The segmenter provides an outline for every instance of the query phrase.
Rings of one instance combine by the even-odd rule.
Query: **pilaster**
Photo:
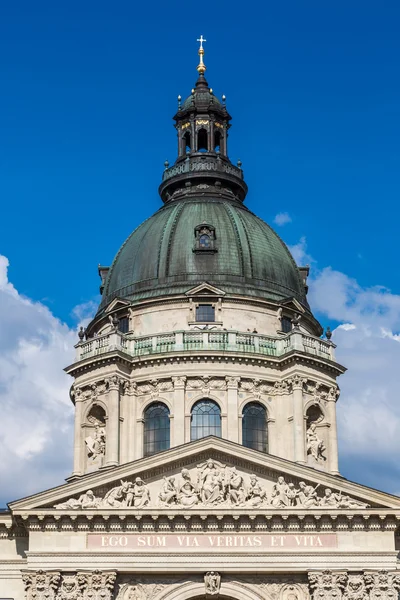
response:
[[[108,398],[107,405],[108,409],[106,429],[106,457],[105,466],[114,466],[119,464],[119,449],[120,427],[120,401],[119,397],[121,380],[118,376],[114,375],[105,380],[108,387]]]
[[[294,457],[294,461],[302,464],[306,464],[305,435],[305,430],[303,408],[303,387],[305,380],[296,374],[291,380],[292,388],[293,412]]]
[[[74,431],[74,464],[72,476],[81,476],[84,472],[84,443],[82,430],[84,406],[84,398],[81,389],[73,387],[72,392],[74,396],[75,402]]]
[[[337,428],[336,405],[337,400],[339,396],[339,392],[338,388],[334,387],[329,390],[327,398],[326,413],[327,418],[330,424],[329,437],[329,456],[328,456],[330,472],[333,474],[339,474],[338,457],[338,443]]]
[[[185,393],[186,377],[182,376],[172,377],[174,388],[173,413],[173,420],[171,424],[171,447],[181,445],[185,443]]]
[[[239,442],[239,429],[238,406],[238,386],[240,381],[240,377],[233,377],[229,376],[225,378],[227,386],[227,439],[237,443]]]

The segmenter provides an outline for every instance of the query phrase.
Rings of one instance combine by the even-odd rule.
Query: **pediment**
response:
[[[130,302],[123,299],[116,297],[118,298],[114,298],[112,302],[108,305],[105,311],[105,315],[110,313],[116,309],[121,308],[128,306],[130,306]]]
[[[255,509],[278,512],[289,511],[353,510],[371,508],[400,509],[400,498],[280,458],[249,449],[229,441],[213,437],[209,437],[179,447],[108,470],[101,470],[58,487],[8,504],[13,513],[35,510],[50,511],[109,511],[183,511],[238,510],[244,513]]]
[[[226,292],[206,282],[204,282],[184,293],[189,297],[196,296],[215,296],[220,297],[226,295]]]
[[[284,306],[292,308],[303,315],[306,312],[304,307],[293,297],[289,297],[281,301],[281,305]]]

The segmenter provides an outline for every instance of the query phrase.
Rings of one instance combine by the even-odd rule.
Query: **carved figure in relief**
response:
[[[175,487],[175,477],[164,477],[164,482],[161,490],[159,493],[159,500],[163,503],[168,504],[177,503],[177,490]]]
[[[200,474],[199,481],[200,495],[201,499],[204,504],[209,504],[221,501],[223,500],[222,480],[220,472],[216,467],[213,461],[209,459]]]
[[[261,505],[266,498],[266,492],[261,486],[256,475],[250,475],[250,484],[247,493],[247,499],[252,507],[257,507]]]
[[[205,590],[206,594],[210,595],[214,595],[219,594],[220,590],[221,581],[221,577],[219,573],[213,571],[205,573]]]
[[[192,506],[198,503],[199,498],[196,490],[191,480],[190,474],[187,469],[182,469],[181,473],[182,479],[179,489],[178,495],[178,499],[179,503],[183,506],[188,507]]]
[[[302,480],[299,484],[299,489],[297,493],[297,505],[306,508],[308,508],[319,505],[319,500],[316,491],[319,486],[314,487],[312,486],[307,486]]]
[[[240,506],[244,504],[246,499],[246,491],[244,481],[242,475],[238,474],[235,467],[232,467],[226,479],[225,486],[226,484],[226,493],[228,500],[230,500],[232,504]]]
[[[318,437],[316,430],[316,424],[313,422],[307,430],[306,434],[307,454],[309,454],[317,461],[323,460],[324,461],[326,460],[326,456],[323,455],[326,450],[324,442]]]
[[[100,455],[105,455],[106,441],[106,434],[105,427],[99,424],[96,424],[93,436],[89,436],[85,438],[85,443],[87,447],[88,457],[94,459]]]
[[[126,505],[126,499],[127,495],[132,493],[133,486],[131,482],[121,480],[121,485],[113,488],[107,492],[103,500],[102,505],[106,507],[118,507]]]
[[[339,495],[332,492],[331,488],[326,488],[324,494],[324,495],[320,500],[320,506],[324,506],[337,507],[341,500],[340,493]]]
[[[290,492],[288,484],[285,481],[283,476],[279,476],[276,484],[273,485],[271,497],[271,503],[273,507],[280,508],[285,508],[290,505],[290,501],[288,495]]]
[[[59,509],[71,510],[82,509],[92,509],[97,508],[101,505],[102,499],[95,496],[93,490],[89,490],[81,495],[79,499],[71,498],[65,502],[54,506]]]
[[[150,499],[150,493],[148,488],[144,481],[139,477],[135,478],[135,483],[133,487],[133,506],[136,508],[141,508],[145,506],[149,503]]]

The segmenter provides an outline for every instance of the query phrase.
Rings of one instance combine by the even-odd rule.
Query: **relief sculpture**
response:
[[[57,505],[53,508],[68,510],[79,510],[105,508],[130,508],[141,509],[146,507],[153,508],[226,507],[240,507],[274,509],[282,510],[294,508],[305,509],[319,508],[340,509],[350,509],[367,508],[367,504],[321,485],[313,486],[301,480],[298,484],[287,482],[281,474],[268,492],[264,484],[256,474],[245,475],[237,471],[236,467],[224,465],[210,458],[198,466],[196,471],[192,472],[185,468],[181,470],[180,476],[165,476],[161,482],[153,484],[156,488],[152,499],[149,485],[140,477],[136,477],[133,481],[121,480],[120,485],[112,488],[102,497],[96,496],[93,490],[88,490],[77,498],[73,497]]]

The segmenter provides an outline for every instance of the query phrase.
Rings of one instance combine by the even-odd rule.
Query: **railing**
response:
[[[167,181],[171,178],[184,173],[207,171],[221,171],[225,173],[233,175],[243,180],[243,171],[239,168],[218,158],[214,159],[206,159],[196,157],[194,158],[188,158],[183,162],[164,170],[163,175],[163,181]]]
[[[123,334],[119,331],[115,331],[78,343],[76,347],[77,352],[76,361],[117,350],[134,357],[176,352],[219,351],[219,352],[264,355],[277,357],[285,355],[293,351],[298,351],[334,361],[334,344],[328,341],[302,333],[299,329],[295,329],[285,336],[273,337],[252,333],[245,333],[234,331],[220,331],[200,330],[180,331],[148,336],[134,337],[130,334]]]

